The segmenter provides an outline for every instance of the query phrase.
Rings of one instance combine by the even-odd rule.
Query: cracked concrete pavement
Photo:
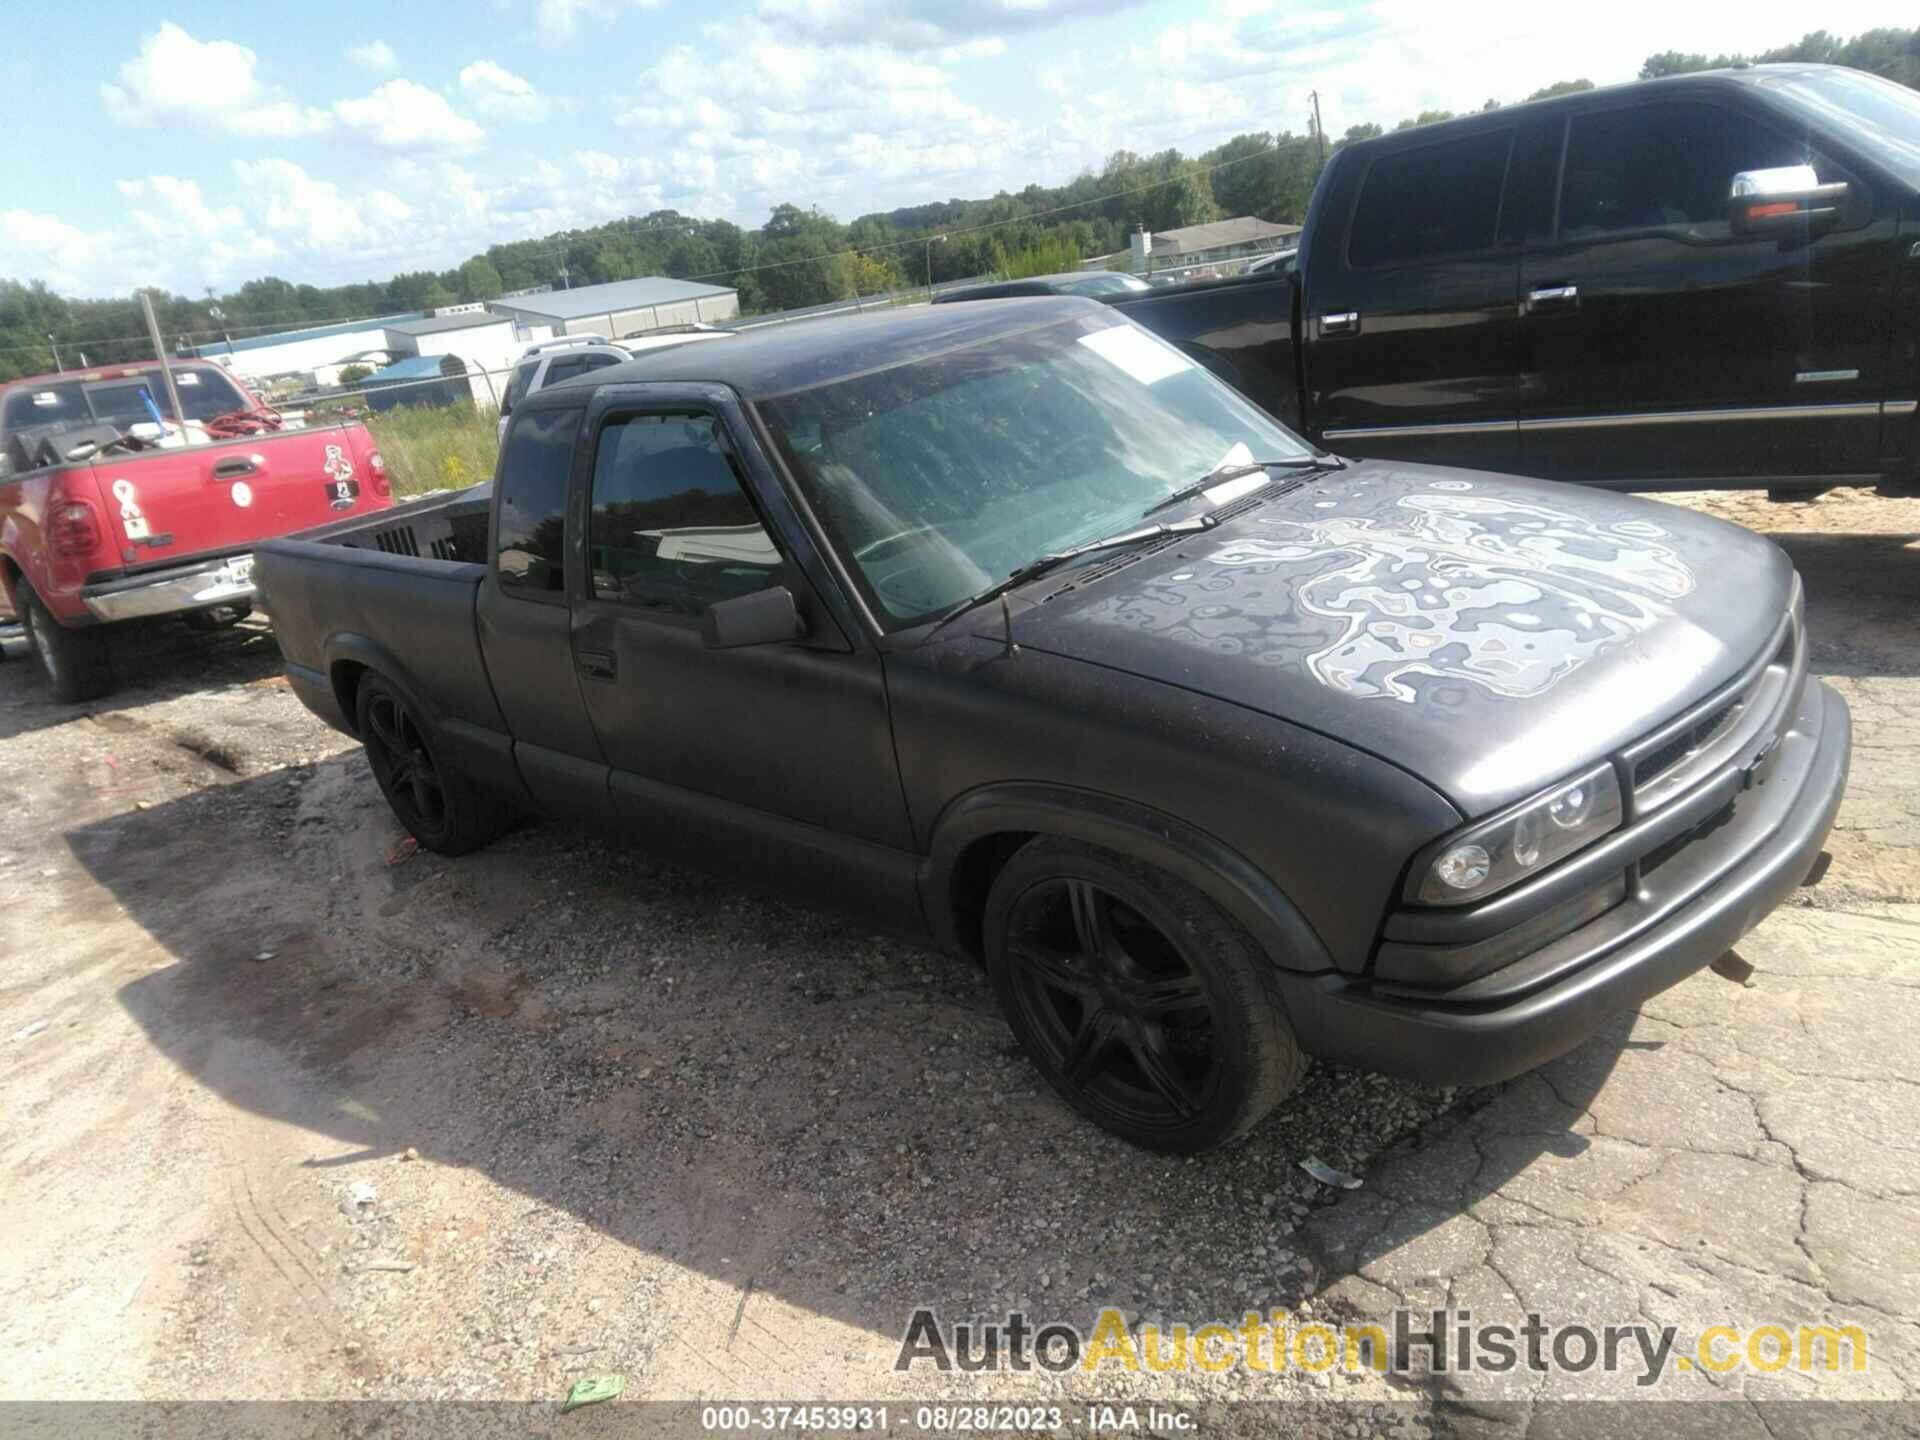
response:
[[[1814,669],[1841,690],[1855,710],[1856,760],[1827,882],[1769,918],[1737,950],[1755,971],[1745,983],[1706,971],[1651,1001],[1579,1051],[1487,1095],[1475,1110],[1443,1119],[1375,1167],[1366,1186],[1308,1226],[1327,1302],[1356,1317],[1383,1317],[1395,1307],[1471,1309],[1476,1321],[1519,1326],[1530,1311],[1552,1324],[1676,1326],[1676,1361],[1656,1385],[1642,1387],[1633,1373],[1427,1373],[1426,1391],[1487,1428],[1540,1428],[1545,1405],[1584,1398],[1900,1401],[1892,1410],[1863,1410],[1896,1429],[1920,1426],[1920,1144],[1912,1120],[1920,1085],[1920,904],[1914,903],[1920,833],[1914,583],[1913,516],[1864,496],[1816,506],[1768,506],[1756,496],[1696,496],[1693,503],[1776,534],[1807,577]],[[1691,1364],[1693,1343],[1709,1326],[1859,1325],[1869,1338],[1866,1369],[1813,1375],[1740,1366],[1720,1375]],[[1862,563],[1875,538],[1831,533],[1839,510],[1883,537],[1894,568]]]

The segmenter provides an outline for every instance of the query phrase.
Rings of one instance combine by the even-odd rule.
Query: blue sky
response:
[[[756,225],[786,199],[849,219],[867,210],[1065,180],[1119,148],[1197,150],[1244,129],[1304,128],[1309,91],[1318,87],[1328,129],[1504,99],[1558,79],[1626,80],[1654,50],[1764,49],[1819,27],[1842,33],[1913,22],[1907,6],[1876,0],[1832,0],[1818,8],[1617,0],[1603,7],[1511,0],[1129,3],[1119,0],[473,0],[458,4],[356,0],[301,6],[91,2],[86,5],[10,7],[0,83],[8,97],[7,173],[0,189],[0,275],[43,279],[66,294],[116,294],[150,282],[189,292],[269,273],[321,285],[452,264],[493,243],[664,207]]]

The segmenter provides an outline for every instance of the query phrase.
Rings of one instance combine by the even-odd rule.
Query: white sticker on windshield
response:
[[[32,404],[37,407],[54,407],[60,405],[60,396],[54,391],[42,391],[33,393]]]
[[[1142,385],[1152,385],[1170,376],[1193,368],[1191,363],[1178,351],[1129,324],[1120,324],[1078,337],[1078,341]]]
[[[190,371],[176,372],[175,380],[176,386],[196,386],[201,383],[199,375]]]

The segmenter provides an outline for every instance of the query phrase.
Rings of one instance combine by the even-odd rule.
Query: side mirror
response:
[[[800,638],[806,632],[792,592],[786,586],[776,586],[716,603],[707,609],[703,618],[703,636],[708,648],[730,648],[776,643]]]
[[[1803,233],[1838,220],[1841,206],[1849,199],[1850,186],[1844,181],[1821,184],[1813,166],[1804,164],[1735,173],[1731,183],[1728,212],[1730,228],[1735,236],[1756,236]]]

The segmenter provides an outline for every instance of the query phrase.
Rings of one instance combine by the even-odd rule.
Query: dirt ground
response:
[[[270,631],[256,622],[214,638],[158,627],[122,644],[124,690],[86,707],[53,704],[24,663],[0,665],[0,1073],[8,1243],[0,1249],[0,1398],[560,1399],[580,1376],[621,1372],[631,1398],[1147,1397],[1305,1399],[1324,1433],[1426,1433],[1434,1417],[1385,1382],[1308,1376],[981,1376],[894,1372],[902,1331],[917,1305],[954,1317],[1023,1307],[1087,1325],[1103,1303],[1140,1315],[1326,1310],[1363,1263],[1324,1238],[1376,1191],[1334,1192],[1299,1169],[1309,1155],[1370,1177],[1473,1123],[1498,1094],[1458,1094],[1325,1067],[1242,1147],[1184,1163],[1144,1156],[1082,1123],[1044,1091],[1015,1050],[981,974],[944,957],[654,861],[580,831],[533,825],[455,863],[411,851],[378,794],[358,748],[309,717],[283,683]],[[1793,904],[1903,928],[1920,919],[1920,504],[1840,492],[1792,506],[1743,495],[1681,499],[1774,535],[1806,576],[1814,665],[1852,704],[1857,752],[1827,880]],[[1920,1194],[1910,1147],[1895,1195]],[[1674,1204],[1710,1204],[1675,1178]]]

